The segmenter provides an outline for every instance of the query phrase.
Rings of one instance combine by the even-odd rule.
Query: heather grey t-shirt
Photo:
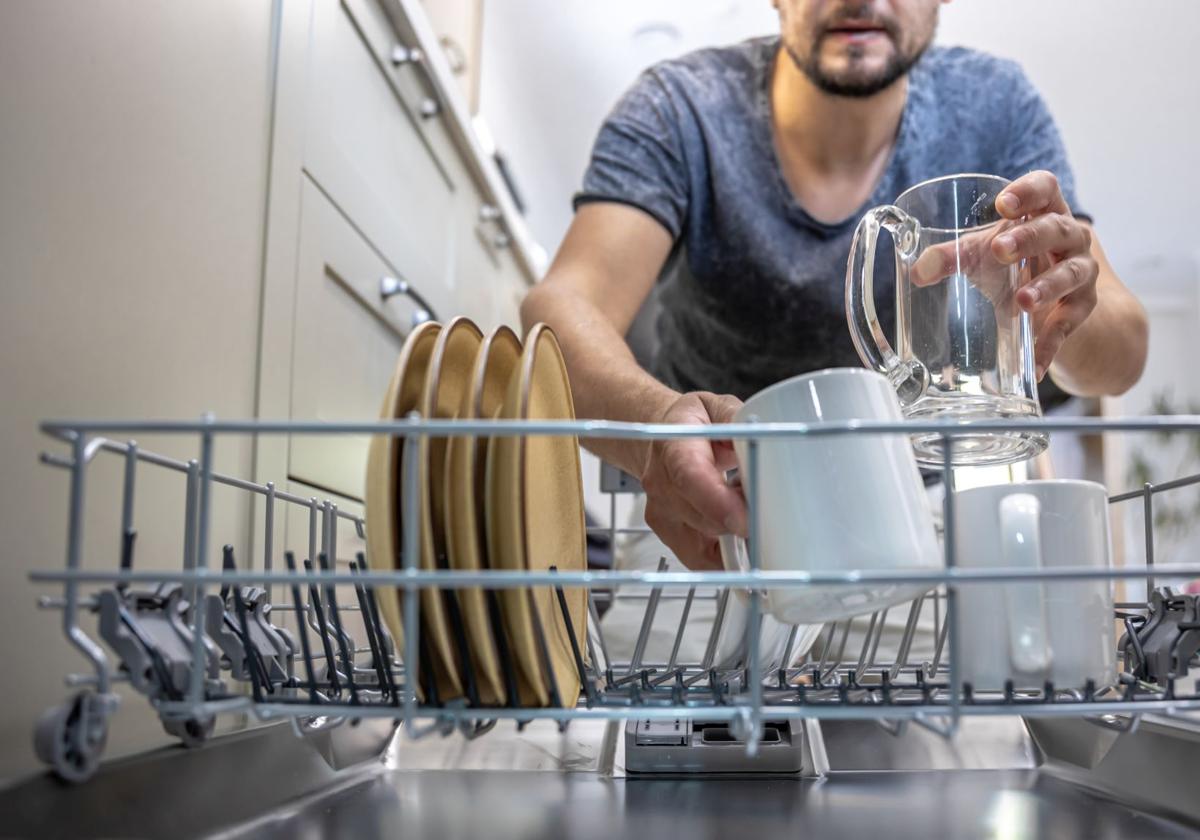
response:
[[[590,201],[613,201],[639,207],[668,229],[676,244],[663,273],[655,375],[673,388],[731,393],[743,399],[781,379],[824,367],[861,366],[846,325],[843,301],[846,263],[854,227],[867,208],[891,202],[908,187],[932,177],[961,172],[984,172],[1012,179],[1037,168],[1056,173],[1070,207],[1080,216],[1073,177],[1059,133],[1043,101],[1015,63],[966,49],[933,47],[915,64],[892,158],[868,202],[839,224],[825,224],[813,219],[796,201],[782,174],[773,143],[768,93],[770,73],[780,40],[774,36],[692,53],[648,68],[614,108],[599,132],[575,207]],[[891,283],[876,282],[876,305],[881,319],[890,331],[896,305]]]

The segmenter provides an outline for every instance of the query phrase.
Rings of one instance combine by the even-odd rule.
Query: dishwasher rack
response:
[[[1200,484],[1199,473],[1109,497],[1111,503],[1140,500],[1146,511],[1146,567],[963,570],[954,564],[954,492],[944,493],[945,569],[934,571],[762,572],[754,547],[757,528],[754,481],[745,488],[751,513],[750,572],[641,571],[423,571],[418,566],[417,446],[422,437],[551,435],[636,439],[747,439],[752,477],[760,440],[776,437],[937,432],[950,453],[959,434],[1034,426],[1047,432],[1200,432],[1198,416],[984,422],[743,423],[704,427],[587,421],[426,421],[415,415],[394,422],[219,421],[209,414],[196,421],[55,421],[42,423],[42,431],[69,447],[69,454],[43,453],[42,461],[70,473],[66,569],[31,572],[34,583],[61,585],[62,596],[41,596],[38,606],[61,611],[63,633],[89,663],[90,672],[66,675],[76,694],[41,717],[34,734],[38,755],[66,780],[83,781],[96,770],[117,701],[113,683],[127,681],[149,698],[168,732],[193,745],[210,736],[217,715],[247,711],[260,719],[289,718],[298,733],[374,716],[402,721],[409,737],[458,732],[477,738],[506,718],[520,725],[551,718],[564,728],[574,719],[635,720],[646,726],[693,719],[724,723],[753,759],[769,726],[805,719],[873,719],[893,733],[910,721],[950,738],[965,715],[1082,716],[1107,728],[1134,728],[1145,711],[1175,716],[1200,709],[1200,688],[1195,678],[1151,682],[1129,665],[1131,650],[1125,645],[1125,672],[1116,686],[1045,686],[1039,691],[974,692],[958,675],[956,589],[987,582],[1108,578],[1146,581],[1147,600],[1117,604],[1117,616],[1133,636],[1163,596],[1155,581],[1200,578],[1200,564],[1155,563],[1152,513],[1156,494]],[[233,436],[390,434],[404,438],[402,569],[371,572],[361,554],[344,571],[337,567],[339,528],[352,527],[360,538],[370,523],[323,501],[213,470],[214,445]],[[518,706],[512,661],[497,635],[508,703],[499,707],[481,706],[453,590],[470,586],[493,595],[504,588],[554,587],[564,614],[563,587],[586,587],[591,621],[587,639],[570,639],[583,688],[579,703],[570,708],[551,708]],[[910,603],[895,657],[876,658],[887,611],[870,615],[861,645],[846,651],[851,620],[825,627],[820,651],[767,674],[760,670],[758,632],[746,633],[745,668],[714,668],[713,653],[732,588],[748,589],[746,628],[760,626],[762,592],[775,587],[831,585],[866,581],[923,584],[929,593]],[[179,473],[185,489],[180,567],[145,569],[135,564],[134,495],[143,468]],[[119,569],[84,570],[84,509],[89,463],[102,454],[124,459]],[[419,592],[430,587],[443,590],[455,644],[464,664],[466,697],[443,703],[435,694],[419,699],[415,676],[428,660],[420,633]],[[240,568],[231,546],[223,548],[220,569],[213,564],[212,491],[216,484],[262,498],[263,568]],[[632,656],[611,659],[598,617],[597,599],[617,588],[646,592],[646,607]],[[285,551],[286,570],[278,570],[272,536],[278,506],[291,505],[308,514],[307,556],[301,563]],[[647,636],[663,597],[684,602],[671,654],[667,662],[642,662]],[[704,658],[684,662],[676,656],[695,599],[716,598],[717,611]],[[405,647],[399,651],[379,616],[374,596],[378,586],[402,590]],[[147,451],[125,435],[168,434],[197,440],[197,457],[185,462]],[[931,659],[914,661],[909,652],[917,626],[932,613],[936,645]],[[81,622],[81,611],[98,614],[99,635],[117,655],[118,665]],[[533,608],[535,637],[545,658],[546,645]],[[942,479],[951,488],[954,474],[947,464]]]

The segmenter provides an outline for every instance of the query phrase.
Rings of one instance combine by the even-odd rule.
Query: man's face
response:
[[[905,74],[930,44],[935,33],[940,0],[773,0],[780,16],[783,45],[797,66],[819,89],[835,95],[865,97],[883,90]]]

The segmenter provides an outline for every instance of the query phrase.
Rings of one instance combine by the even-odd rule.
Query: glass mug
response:
[[[1016,303],[1015,294],[1030,279],[1027,260],[1005,265],[992,256],[991,242],[1018,223],[1004,219],[995,208],[996,197],[1010,182],[991,175],[961,174],[926,181],[908,189],[893,204],[869,210],[856,228],[847,268],[845,304],[850,333],[863,364],[886,375],[898,393],[905,418],[916,420],[994,420],[1039,418],[1031,319]],[[1025,460],[1043,451],[1049,441],[1044,431],[1028,429],[1005,432],[984,432],[954,437],[954,465],[999,465]],[[878,234],[882,227],[892,236],[896,262],[896,350],[887,339],[875,311],[873,285]],[[940,467],[944,459],[940,433],[921,433],[912,437],[918,463]]]

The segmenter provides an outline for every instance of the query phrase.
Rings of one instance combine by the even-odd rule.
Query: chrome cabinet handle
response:
[[[384,302],[398,295],[406,296],[415,303],[417,308],[413,313],[411,323],[413,328],[427,321],[436,320],[436,314],[431,306],[412,286],[406,279],[386,275],[380,278],[379,285],[380,298]]]
[[[391,60],[394,67],[400,67],[406,65],[411,65],[417,68],[426,75],[426,84],[433,85],[425,53],[418,47],[410,47],[403,44],[397,44],[392,48]],[[436,117],[441,112],[441,106],[435,97],[425,96],[418,105],[418,110],[421,117],[425,119]]]
[[[505,228],[500,208],[496,204],[484,203],[479,207],[478,218],[482,224],[494,223],[495,232],[489,238],[492,247],[503,250],[511,245],[512,238]]]

